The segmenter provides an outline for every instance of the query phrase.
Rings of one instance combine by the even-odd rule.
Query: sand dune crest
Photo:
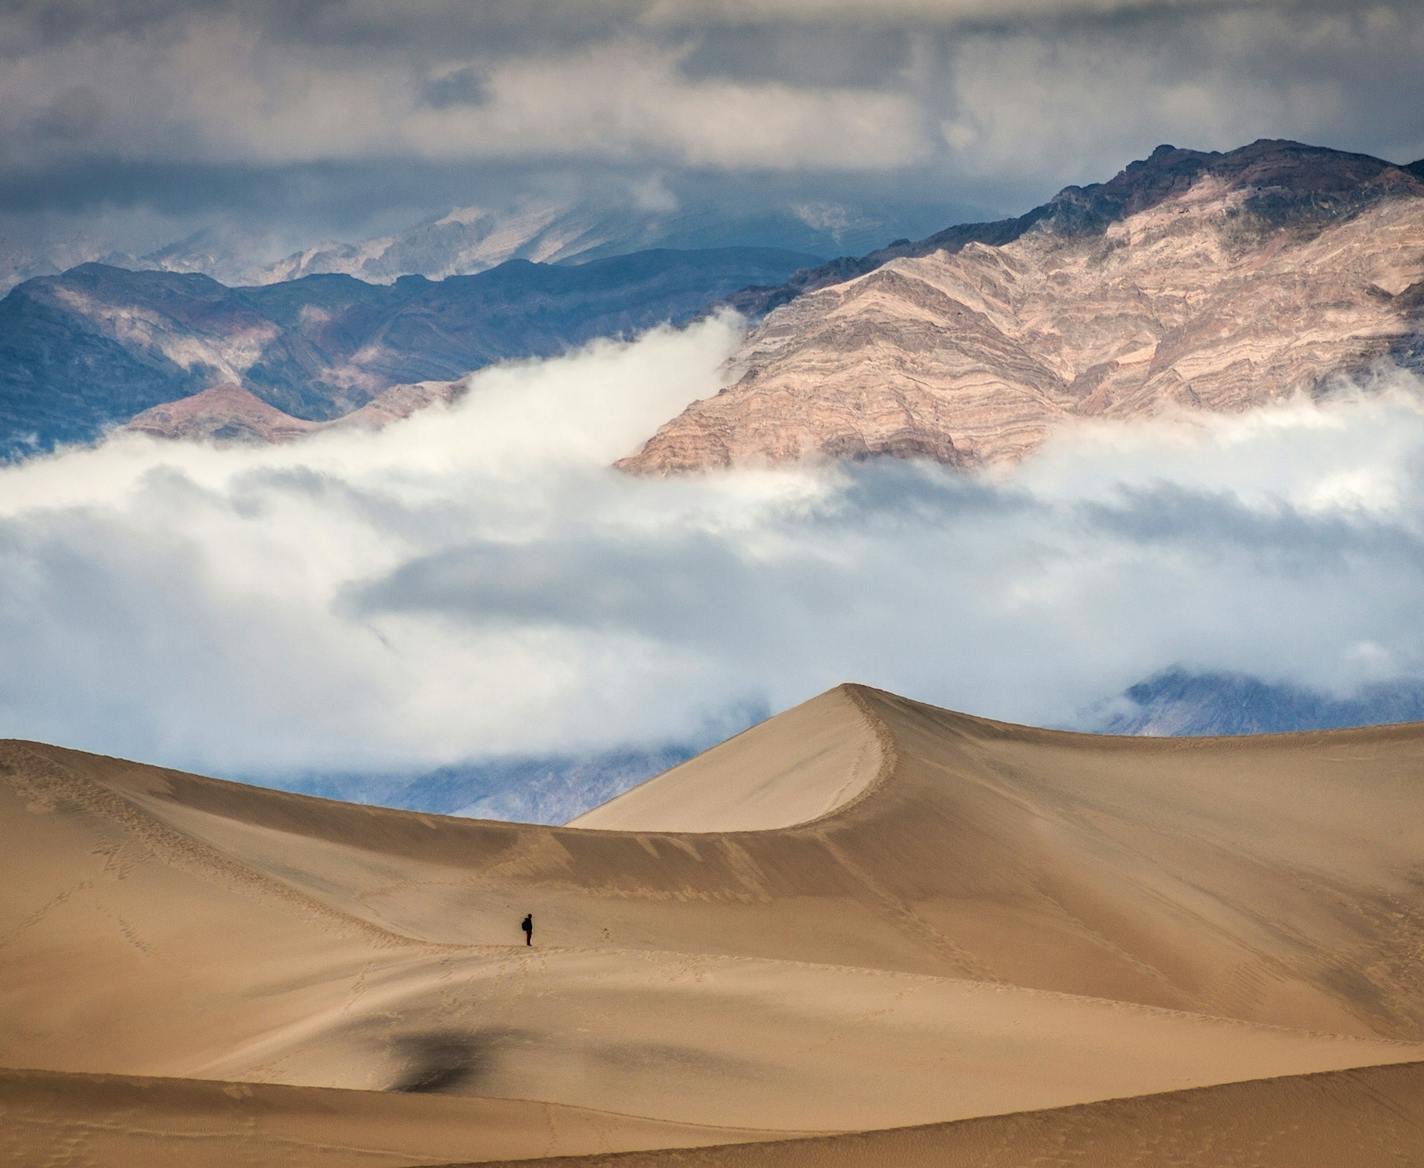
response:
[[[1224,740],[1114,739],[1035,730],[959,715],[858,686],[841,686],[716,748],[562,828],[452,819],[309,799],[31,743],[0,744],[0,822],[7,842],[0,902],[0,1064],[30,1073],[0,1077],[0,1101],[30,1134],[15,1161],[43,1163],[36,1142],[82,1127],[86,1098],[98,1115],[153,1113],[127,1162],[158,1163],[154,1132],[243,1122],[310,1151],[350,1118],[349,1163],[366,1163],[387,1123],[389,1163],[521,1158],[922,1125],[1033,1111],[1044,1119],[996,1121],[1010,1148],[1134,1147],[1108,1130],[1160,1123],[1189,1134],[1197,1104],[1115,1112],[1104,1101],[1372,1066],[1385,1094],[1359,1096],[1357,1115],[1394,1113],[1398,1065],[1424,1060],[1424,726]],[[411,1142],[410,1131],[448,1129],[414,1109],[447,1107],[451,1132],[477,1111],[490,1135],[480,1146]],[[92,1075],[269,1084],[232,1107],[208,1086],[143,1088]],[[1316,1107],[1314,1079],[1271,1096],[1281,1113]],[[1103,1107],[1066,1136],[1053,1114]],[[872,1137],[939,1149],[940,1136]],[[222,1163],[231,1148],[217,1137],[200,1162]],[[535,947],[524,948],[517,924],[535,914]]]

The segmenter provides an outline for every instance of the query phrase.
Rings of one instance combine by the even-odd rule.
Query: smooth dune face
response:
[[[727,741],[569,822],[570,826],[601,829],[704,833],[784,828],[825,816],[859,796],[880,778],[886,755],[875,723],[864,717],[848,691],[842,688],[818,697]]]
[[[203,1163],[218,1163],[254,1131],[304,1150],[292,1163],[367,1163],[379,1140],[386,1163],[495,1160],[750,1141],[971,1120],[1233,1083],[1424,1060],[1424,726],[1249,739],[1165,740],[1094,738],[996,724],[847,685],[754,729],[562,828],[459,820],[307,799],[24,742],[0,745],[0,826],[5,842],[0,913],[0,1065],[51,1075],[0,1079],[0,1106],[23,1121],[7,1150],[16,1163],[85,1163],[40,1158],[46,1132],[78,1130],[87,1098],[98,1115],[157,1116],[152,1122],[104,1121],[105,1163],[160,1163],[154,1132],[208,1126]],[[1108,1110],[1073,1136],[1085,1149],[1121,1120]],[[1353,1078],[1362,1117],[1389,1107]],[[1163,1112],[1188,1138],[1197,1110]],[[1308,1110],[1309,1086],[1271,1107]],[[145,1088],[91,1076],[163,1076]],[[359,1139],[327,1139],[349,1114]],[[533,912],[535,946],[525,947],[518,921]],[[1032,1123],[1005,1147],[1030,1148]],[[1050,1125],[1042,1139],[1079,1147]]]
[[[668,1155],[655,1152],[568,1158],[558,1162],[565,1168],[644,1168],[673,1162],[681,1168],[861,1168],[867,1164],[904,1168],[1162,1168],[1205,1164],[1274,1168],[1339,1168],[1346,1165],[1411,1165],[1417,1163],[1424,1134],[1424,1064],[1415,1063],[1248,1082],[937,1125],[789,1141],[692,1149]]]
[[[437,1163],[478,1149],[481,1156],[545,1157],[595,1154],[614,1149],[694,1147],[727,1140],[751,1141],[768,1138],[759,1132],[681,1125],[532,1101],[336,1090],[266,1084],[0,1070],[0,1162],[6,1164],[95,1165],[132,1164],[150,1168],[252,1168],[253,1164],[293,1168]]]

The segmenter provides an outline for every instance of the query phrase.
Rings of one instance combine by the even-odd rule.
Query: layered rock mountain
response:
[[[129,420],[122,428],[163,438],[228,442],[278,443],[296,440],[320,431],[353,426],[377,429],[433,404],[452,402],[463,393],[465,381],[428,381],[390,387],[358,409],[327,421],[313,421],[297,417],[272,406],[239,384],[226,383],[177,400],[148,408]]]
[[[450,392],[448,383],[499,359],[552,355],[596,337],[638,331],[663,321],[685,321],[748,282],[782,279],[813,259],[806,254],[768,249],[729,248],[698,251],[654,250],[569,267],[515,260],[478,275],[432,281],[416,276],[379,286],[341,275],[316,276],[260,287],[231,288],[201,274],[135,271],[87,263],[58,276],[27,280],[0,301],[0,460],[91,438],[152,408],[214,390],[201,400],[146,416],[139,424],[152,432],[201,433],[233,428],[234,436],[285,436],[369,407],[364,420],[378,421]]]
[[[1301,393],[1323,395],[1343,379],[1390,364],[1424,369],[1424,167],[1281,141],[1261,141],[1226,154],[1161,147],[1105,183],[1064,189],[1048,203],[1016,219],[952,228],[917,243],[901,241],[869,256],[799,272],[789,283],[741,291],[733,302],[753,312],[769,310],[732,363],[740,376],[714,397],[693,403],[619,466],[639,473],[665,473],[813,457],[922,456],[965,467],[1023,457],[1063,421],[1080,417],[1139,418],[1175,408],[1238,411]]]

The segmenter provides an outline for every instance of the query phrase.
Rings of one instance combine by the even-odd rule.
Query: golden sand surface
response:
[[[744,1143],[673,1151],[570,1157],[557,1162],[569,1168],[842,1168],[879,1164],[899,1168],[1080,1168],[1085,1165],[1148,1168],[1193,1168],[1205,1164],[1230,1168],[1340,1168],[1351,1165],[1417,1165],[1421,1126],[1424,1122],[1424,1064],[1415,1063],[1252,1081],[936,1125],[758,1144]]]
[[[629,1154],[628,1164],[1036,1164],[1171,1165],[1424,1164],[1424,725],[1235,739],[1123,739],[1036,730],[955,714],[864,687],[844,685],[744,733],[561,828],[456,819],[300,797],[27,742],[0,743],[0,1068],[0,1156],[16,1165],[434,1164]],[[532,948],[518,929],[526,911],[536,918]]]

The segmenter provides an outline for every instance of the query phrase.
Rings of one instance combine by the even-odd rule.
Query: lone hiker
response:
[[[533,919],[532,914],[526,914],[521,923],[521,927],[526,937],[526,945],[532,945]]]

